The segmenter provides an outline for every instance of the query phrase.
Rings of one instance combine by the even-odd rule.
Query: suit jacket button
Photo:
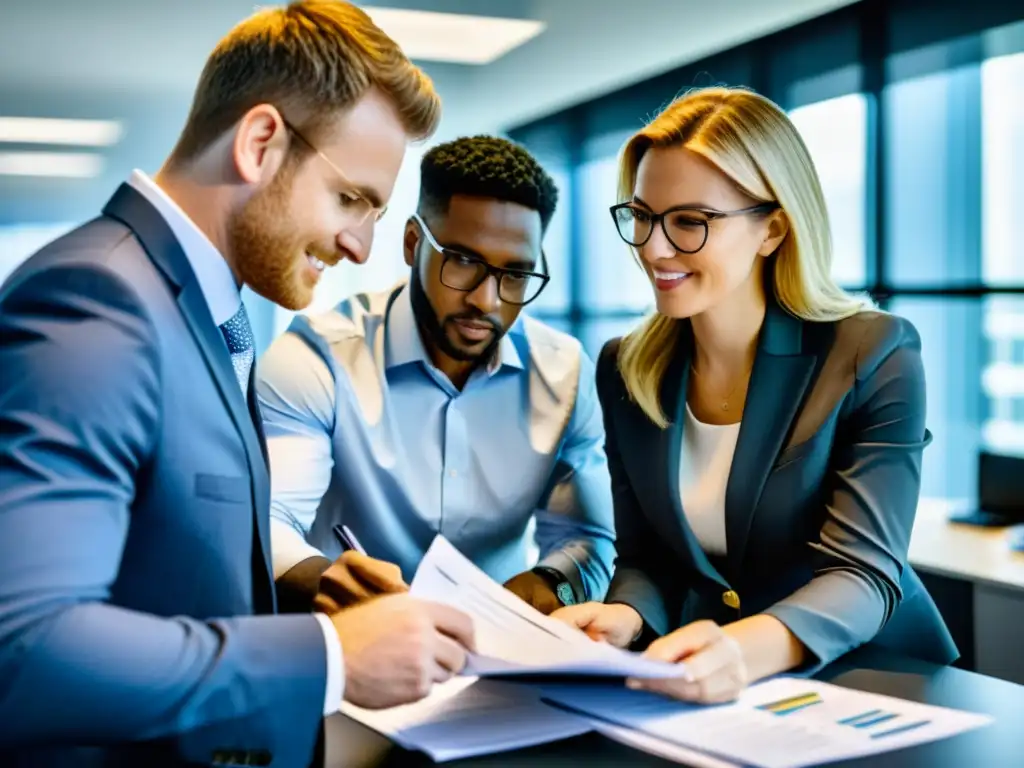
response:
[[[738,593],[732,590],[728,590],[722,594],[722,600],[725,605],[732,609],[739,610],[740,606],[740,599]]]

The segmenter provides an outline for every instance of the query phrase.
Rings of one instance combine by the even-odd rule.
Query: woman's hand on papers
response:
[[[331,619],[341,643],[345,669],[344,699],[358,706],[374,709],[415,702],[429,694],[434,684],[445,682],[464,669],[467,651],[475,650],[474,628],[471,617],[451,606],[414,599],[407,595],[390,595],[332,614]]]
[[[748,683],[748,673],[741,645],[735,638],[714,622],[704,620],[689,624],[653,642],[644,655],[650,658],[673,663],[683,663],[687,674],[678,678],[658,679],[631,679],[626,684],[631,688],[655,692],[681,700],[707,704],[720,703],[735,700]]]
[[[638,612],[630,606],[623,604],[607,604],[596,602],[588,602],[578,605],[565,607],[553,612],[551,616],[581,630],[594,640],[604,642],[619,648],[626,648],[637,638],[643,626],[643,620]]]
[[[342,609],[382,595],[408,592],[408,588],[397,565],[350,550],[343,553],[321,576],[318,593],[313,602],[314,610],[330,615]]]

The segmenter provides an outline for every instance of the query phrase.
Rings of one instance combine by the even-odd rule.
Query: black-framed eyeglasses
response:
[[[361,193],[357,190],[355,185],[343,171],[289,122],[282,115],[282,120],[286,128],[330,167],[344,181],[349,189],[340,196],[340,205],[352,215],[355,220],[356,226],[361,226],[372,216],[374,222],[380,221],[387,211],[387,205],[377,207]]]
[[[492,275],[496,278],[500,300],[505,303],[523,307],[537,298],[550,279],[547,273],[546,257],[541,249],[541,263],[542,273],[518,269],[500,268],[489,264],[480,257],[440,245],[420,216],[414,213],[413,217],[430,246],[443,257],[440,273],[441,283],[451,289],[466,292],[475,290]]]
[[[633,202],[626,202],[611,206],[610,212],[619,235],[627,244],[639,248],[647,243],[659,221],[668,241],[677,251],[691,254],[700,251],[706,243],[709,235],[709,222],[717,219],[737,216],[769,213],[780,208],[778,202],[767,202],[741,209],[725,211],[687,206],[672,207],[660,213],[655,213],[643,206]]]

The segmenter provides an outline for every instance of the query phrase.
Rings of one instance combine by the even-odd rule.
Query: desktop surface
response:
[[[992,715],[996,719],[993,724],[950,738],[902,750],[829,765],[841,768],[960,768],[974,765],[1001,768],[1020,767],[1024,745],[1020,715],[1024,708],[1024,687],[985,676],[893,655],[879,649],[863,648],[823,670],[817,677],[834,684],[920,702]],[[588,735],[534,748],[444,764],[464,768],[586,765],[605,766],[665,766],[675,764],[632,749],[595,734]],[[342,763],[340,753],[328,758],[326,766],[376,766],[391,768],[434,765],[427,757],[388,746],[374,754],[364,747],[360,756],[348,755]]]
[[[919,573],[930,573],[951,578],[998,587],[1012,591],[1024,592],[1024,552],[1014,550],[1015,529],[982,527],[951,522],[950,515],[966,507],[963,502],[940,499],[922,499],[918,507],[909,550],[909,561]]]
[[[954,668],[944,668],[864,648],[824,670],[818,677],[829,682],[910,700],[993,715],[996,723],[962,735],[911,749],[831,765],[905,768],[983,765],[995,767],[1024,765],[1024,734],[1019,713],[1024,710],[1024,686]],[[978,646],[979,668],[991,674],[1024,681],[1015,668],[1007,673],[1006,657],[1020,658],[1017,634],[1006,627],[1004,602],[986,611],[994,594],[1024,599],[1024,552],[1014,551],[1011,542],[1015,529],[985,528],[949,522],[950,513],[965,506],[961,500],[921,499],[910,545],[909,560],[918,571],[963,581],[989,592],[970,605],[972,614],[998,613],[1002,623],[984,620]],[[670,765],[664,760],[639,752],[595,734],[531,749],[457,762],[452,766],[561,766],[582,763],[597,765]],[[341,715],[328,719],[326,768],[369,768],[373,766],[432,766],[430,759],[393,747],[385,739]],[[988,627],[1002,626],[1003,635],[993,637]],[[1008,647],[993,650],[987,647],[996,641]]]

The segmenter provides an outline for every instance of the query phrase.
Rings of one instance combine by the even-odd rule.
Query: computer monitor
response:
[[[979,454],[978,477],[978,491],[979,501],[977,509],[953,514],[950,519],[955,522],[990,527],[1004,527],[1024,523],[1024,457],[996,454],[983,451]]]

